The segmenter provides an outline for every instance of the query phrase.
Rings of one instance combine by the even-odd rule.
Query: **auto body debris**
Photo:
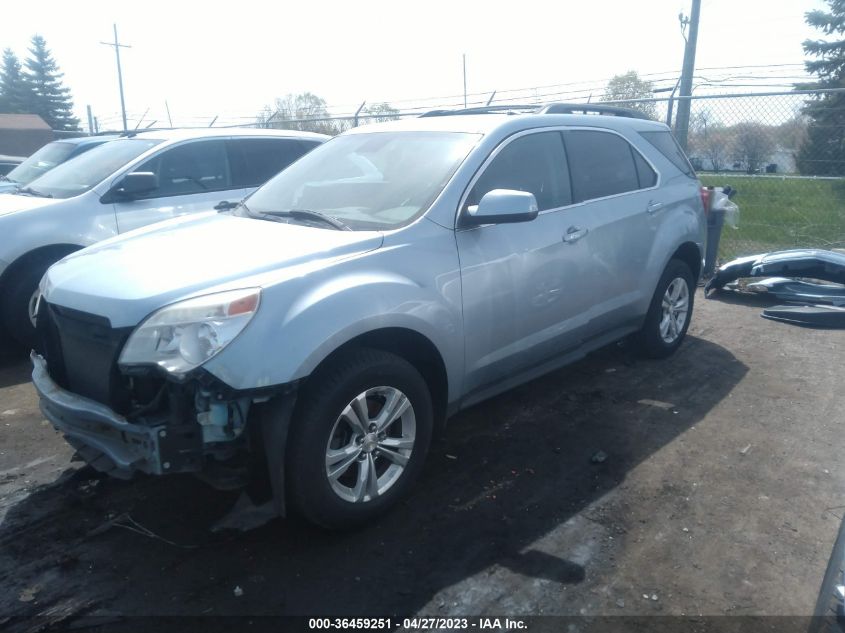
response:
[[[788,305],[786,306],[777,306],[763,310],[762,316],[767,319],[809,327],[845,329],[845,307],[826,305]]]
[[[109,519],[99,526],[89,531],[86,535],[88,538],[101,535],[113,527],[122,528],[153,539],[159,540],[175,547],[186,549],[194,549],[198,547],[197,545],[189,545],[179,544],[158,535],[136,521],[128,513],[124,513]]]
[[[705,296],[709,296],[711,291],[717,291],[740,278],[769,277],[758,282],[746,284],[743,289],[770,294],[793,305],[777,306],[764,310],[761,316],[768,319],[809,327],[836,328],[845,328],[845,253],[814,249],[796,249],[746,257],[736,259],[722,266],[705,286]],[[807,280],[822,280],[833,284],[816,283]]]
[[[212,532],[219,532],[225,530],[234,530],[245,532],[263,526],[278,516],[272,501],[259,505],[254,503],[246,492],[242,492],[234,505],[225,516],[215,522],[210,528]]]
[[[841,306],[845,304],[845,286],[834,284],[822,284],[780,277],[774,277],[747,284],[746,289],[750,291],[765,293],[784,301],[816,304],[821,303]]]
[[[705,284],[705,295],[709,295],[711,290],[719,290],[728,283],[744,277],[794,277],[816,279],[845,285],[845,254],[830,251],[814,249],[795,249],[750,256],[736,259],[720,267],[712,278]]]

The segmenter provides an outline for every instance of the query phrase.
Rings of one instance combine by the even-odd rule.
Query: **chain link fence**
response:
[[[723,261],[739,256],[791,248],[845,248],[845,178],[828,174],[845,174],[845,90],[819,91],[804,91],[695,96],[690,98],[690,113],[687,137],[687,153],[703,184],[710,186],[731,186],[738,192],[734,201],[740,206],[741,218],[738,229],[724,226],[718,258]],[[648,113],[653,118],[671,124],[676,123],[679,98],[618,102]],[[808,108],[813,108],[814,118],[807,115]],[[838,117],[843,124],[830,123]]]

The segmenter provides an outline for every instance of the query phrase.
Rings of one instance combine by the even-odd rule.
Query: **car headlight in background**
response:
[[[124,365],[156,364],[172,374],[181,375],[203,364],[219,352],[235,338],[251,320],[258,308],[261,292],[258,287],[210,294],[196,297],[169,305],[152,314],[134,330],[121,353],[119,364]]]

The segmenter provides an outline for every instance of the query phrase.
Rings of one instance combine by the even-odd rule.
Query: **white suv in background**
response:
[[[234,129],[153,131],[136,134],[101,145],[37,178],[27,187],[0,199],[0,284],[0,322],[9,335],[26,346],[31,346],[34,338],[34,318],[38,283],[48,267],[70,253],[107,238],[178,215],[230,208],[264,182],[328,138],[322,135],[295,131]]]

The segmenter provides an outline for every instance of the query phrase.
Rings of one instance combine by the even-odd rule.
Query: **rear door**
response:
[[[574,206],[562,213],[585,235],[578,242],[582,264],[579,270],[585,294],[583,301],[587,323],[584,332],[585,339],[603,335],[618,328],[635,325],[642,316],[640,308],[643,304],[643,281],[654,239],[653,226],[649,219],[661,210],[661,203],[656,197],[659,176],[654,167],[621,135],[610,130],[592,129],[569,129],[564,134],[571,177]]]
[[[114,204],[119,232],[124,232],[150,224],[185,214],[212,210],[216,204],[224,200],[240,200],[245,194],[246,189],[233,183],[224,138],[186,141],[180,144],[168,147],[131,170],[135,172],[152,172],[157,176],[158,184],[156,189],[130,200],[117,200]]]

